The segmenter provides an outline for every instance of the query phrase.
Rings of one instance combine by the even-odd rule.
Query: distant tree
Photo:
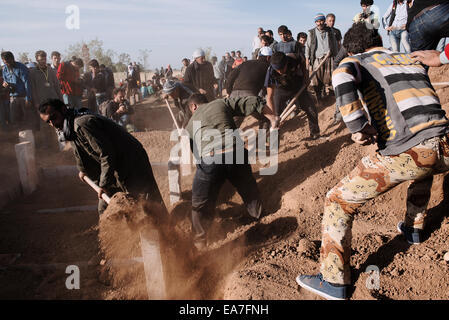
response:
[[[103,64],[108,67],[114,67],[113,58],[116,55],[114,51],[110,49],[103,49],[103,42],[97,38],[87,42],[81,41],[69,46],[66,52],[67,57],[77,56],[78,57],[82,57],[82,48],[85,43],[89,49],[90,59],[94,59],[98,60],[99,64]]]
[[[143,50],[139,50],[139,64],[141,64],[142,69],[140,70],[145,71],[148,66],[147,64],[148,60],[149,54],[151,51],[152,50],[145,49]]]
[[[117,63],[114,64],[113,69],[114,71],[119,72],[125,72],[127,71],[127,67],[131,61],[131,58],[129,54],[125,53],[122,53],[118,55],[118,59]]]
[[[18,56],[16,60],[22,63],[27,63],[32,60],[29,57],[29,53],[27,52],[20,52],[19,51]]]
[[[205,56],[206,60],[210,62],[213,55],[212,52],[212,47],[207,47],[203,49],[201,49],[205,52]]]

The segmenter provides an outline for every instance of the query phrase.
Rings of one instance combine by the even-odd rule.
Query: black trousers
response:
[[[308,90],[304,90],[301,94],[296,101],[296,105],[301,108],[305,112],[308,119],[310,134],[319,134],[320,131],[318,123],[318,112],[314,102],[307,91]],[[292,91],[277,87],[274,91],[274,98],[275,113],[279,116],[283,112],[287,105],[289,100],[293,98],[296,95],[300,88]]]
[[[242,198],[248,212],[252,217],[258,219],[261,215],[263,210],[258,188],[255,179],[252,174],[251,167],[247,159],[247,150],[245,150],[245,160],[244,164],[236,164],[234,159],[234,164],[224,164],[224,154],[222,164],[206,164],[203,158],[201,163],[197,164],[197,168],[192,187],[192,224],[195,240],[206,240],[207,230],[214,217],[216,202],[221,188],[225,181],[229,180]]]

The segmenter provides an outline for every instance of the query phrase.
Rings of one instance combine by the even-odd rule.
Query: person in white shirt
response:
[[[253,60],[257,58],[256,54],[256,50],[260,48],[261,48],[261,42],[260,44],[261,39],[260,39],[263,34],[264,36],[264,31],[262,27],[259,27],[258,30],[258,35],[253,38],[252,45],[252,55]]]
[[[410,53],[411,50],[409,42],[409,37],[408,33],[406,29],[407,20],[408,16],[407,11],[408,6],[407,1],[401,0],[394,0],[387,10],[382,19],[383,26],[388,33],[392,50],[396,52],[400,52],[400,46],[401,42],[406,53]]]

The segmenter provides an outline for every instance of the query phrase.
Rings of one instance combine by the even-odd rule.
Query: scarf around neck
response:
[[[63,129],[61,130],[57,130],[58,138],[60,142],[72,141],[74,140],[76,135],[74,129],[74,121],[77,117],[85,115],[92,114],[92,113],[89,109],[85,108],[75,109],[71,108],[67,108],[63,125]]]

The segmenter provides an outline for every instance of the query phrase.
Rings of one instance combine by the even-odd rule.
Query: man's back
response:
[[[121,126],[111,120],[99,115],[88,114],[75,118],[74,123],[74,129],[76,136],[72,144],[74,146],[77,163],[85,168],[87,166],[83,162],[91,163],[96,162],[96,167],[98,171],[93,173],[93,176],[98,175],[101,169],[100,186],[108,185],[115,182],[114,171],[117,171],[120,179],[125,179],[132,174],[136,167],[143,166],[148,160],[146,153],[139,141],[130,134]]]
[[[373,48],[367,52],[344,59],[333,75],[333,85],[335,89],[337,104],[350,131],[358,133],[367,122],[362,107],[357,95],[357,89],[360,90],[365,101],[373,125],[378,133],[378,146],[382,155],[394,155],[405,151],[426,139],[443,134],[448,123],[437,96],[423,67],[416,63],[408,54],[394,53],[384,48]]]
[[[246,90],[251,91],[253,95],[257,95],[264,85],[265,77],[269,64],[267,61],[259,60],[251,60],[242,64],[232,71],[228,78],[226,85],[226,90],[229,95],[233,90]]]
[[[193,114],[186,127],[186,129],[194,143],[198,141],[203,151],[211,150],[210,148],[215,147],[219,149],[223,147],[225,142],[234,140],[228,139],[233,132],[237,128],[233,118],[235,116],[246,116],[256,112],[261,113],[262,109],[265,105],[265,100],[259,97],[249,96],[250,97],[236,98],[217,99],[209,103],[200,105]],[[199,140],[201,136],[205,137],[207,133],[213,133],[207,130],[215,130],[222,139],[214,139],[211,141],[203,139]]]

